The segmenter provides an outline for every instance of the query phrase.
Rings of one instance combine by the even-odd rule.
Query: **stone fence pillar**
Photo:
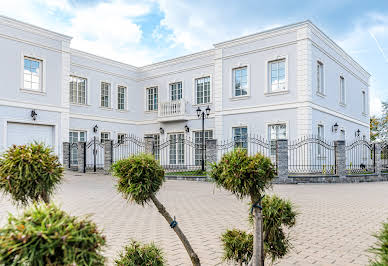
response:
[[[105,140],[104,143],[104,170],[105,174],[109,174],[113,161],[113,141],[111,140]]]
[[[215,139],[207,139],[205,140],[206,154],[206,162],[205,166],[209,165],[208,164],[217,162],[217,152],[218,154],[217,145],[217,140]]]
[[[380,143],[376,143],[374,144],[375,150],[375,154],[374,152],[375,159],[374,157],[375,163],[375,173],[379,176],[381,176],[382,168],[382,158],[381,160],[382,144]]]
[[[144,152],[148,154],[153,154],[154,142],[154,137],[150,136],[145,136],[144,138],[145,146],[145,150]]]
[[[336,164],[337,174],[340,178],[345,178],[346,176],[346,158],[345,141],[343,140],[339,140],[334,142],[335,150],[335,160]]]
[[[87,172],[86,171],[86,142],[78,142],[77,156],[78,168],[78,172],[83,173]]]
[[[280,139],[276,141],[277,153],[277,165],[278,169],[277,170],[279,179],[284,180],[288,178],[288,140],[286,139]]]
[[[70,169],[70,143],[68,142],[63,142],[63,167],[66,169]]]

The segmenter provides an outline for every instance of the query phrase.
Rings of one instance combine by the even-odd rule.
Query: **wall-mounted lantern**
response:
[[[97,133],[98,129],[98,125],[95,125],[93,128],[93,132],[96,133]]]
[[[360,136],[360,130],[359,129],[355,132],[355,136],[358,137]]]
[[[338,127],[339,127],[337,123],[335,123],[332,127],[332,132],[336,132],[335,133],[338,131]]]
[[[189,133],[190,129],[186,124],[184,128],[185,130],[185,132]]]
[[[164,130],[161,126],[159,130],[161,132],[159,133],[163,135],[164,133]]]
[[[38,114],[37,114],[36,110],[33,109],[30,114],[31,118],[32,116],[33,121],[35,121],[37,117]]]

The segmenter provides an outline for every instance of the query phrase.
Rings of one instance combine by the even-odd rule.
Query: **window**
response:
[[[237,68],[233,69],[233,96],[237,96],[235,97],[247,95],[248,84],[247,79],[247,67],[245,66],[246,67]]]
[[[169,149],[169,163],[172,164],[176,165],[180,165],[184,164],[184,159],[185,161],[184,154],[184,133],[179,133],[175,134],[170,134],[169,137],[170,144]]]
[[[182,99],[182,82],[178,82],[174,83],[171,83],[170,86],[170,100],[172,101],[176,101]]]
[[[108,140],[110,140],[110,133],[108,132],[101,132],[101,140],[100,138],[101,143],[103,143]]]
[[[317,136],[319,140],[324,140],[324,126],[322,125],[318,125],[317,132]],[[321,155],[322,153],[322,147],[319,143],[317,146],[318,146],[318,155]]]
[[[202,131],[197,131],[195,132],[194,133],[195,152],[195,165],[197,166],[201,165],[202,157],[202,142],[203,140],[202,135]],[[213,131],[211,130],[206,130],[204,131],[205,137],[205,141],[208,139],[212,139],[213,137]]]
[[[109,108],[110,106],[110,94],[111,84],[105,82],[101,82],[101,107],[104,107]]]
[[[341,104],[345,104],[346,97],[345,96],[345,82],[344,77],[341,76],[340,79],[340,102]]]
[[[210,93],[210,77],[205,77],[201,78],[195,79],[195,90],[196,104],[203,104],[210,103],[210,98],[211,100]]]
[[[160,135],[158,134],[148,134],[144,136],[153,137],[153,152],[152,152],[156,160],[159,160],[160,158]]]
[[[270,85],[269,83],[270,92],[275,92],[284,91],[286,90],[285,75],[285,59],[280,59],[282,60],[278,60],[269,62],[269,75]]]
[[[247,127],[234,127],[233,130],[233,136],[234,144],[235,148],[241,148],[246,149],[247,147]]]
[[[77,165],[78,163],[78,149],[76,146],[72,145],[71,144],[79,142],[85,142],[86,140],[86,131],[70,131],[69,134],[69,141],[71,146],[70,147],[71,159],[70,164],[73,165]]]
[[[324,92],[324,78],[323,67],[323,63],[322,63],[318,61],[317,64],[317,93],[322,94],[323,96]]]
[[[151,87],[146,89],[147,99],[147,111],[153,111],[158,110],[158,88],[156,87]]]
[[[87,79],[74,76],[70,76],[70,101],[71,103],[80,104],[86,104],[86,80]]]
[[[118,103],[117,108],[120,110],[125,110],[126,108],[126,98],[127,100],[126,92],[127,88],[124,86],[118,86]]]
[[[28,57],[24,57],[24,79],[23,77],[24,85],[24,89],[28,90],[41,91],[42,89],[42,60],[40,60]]]
[[[117,136],[117,142],[121,144],[122,144],[124,143],[127,136],[127,134],[123,133],[118,133]]]
[[[366,114],[366,95],[365,91],[362,91],[362,113],[365,114]]]
[[[269,138],[271,142],[271,156],[272,156],[276,155],[276,140],[281,139],[286,139],[286,124],[271,124],[273,125],[268,125],[268,132]]]

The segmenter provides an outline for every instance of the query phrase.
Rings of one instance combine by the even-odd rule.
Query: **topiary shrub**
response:
[[[119,253],[119,258],[115,260],[116,265],[121,266],[150,266],[148,265],[157,266],[161,266],[165,265],[165,260],[163,256],[163,252],[157,247],[153,243],[149,244],[142,244],[136,241],[132,240],[130,244],[124,248],[124,252]]]
[[[384,266],[388,265],[388,221],[387,223],[383,223],[383,227],[378,234],[374,235],[377,240],[375,244],[369,251],[375,255],[376,257],[372,262],[371,260],[370,265],[375,266]]]
[[[245,149],[235,149],[235,150],[224,155],[218,163],[213,164],[210,173],[210,178],[219,186],[233,193],[240,199],[247,197],[250,197],[254,221],[254,237],[253,246],[254,244],[252,261],[253,265],[264,265],[264,253],[262,229],[263,228],[262,219],[261,204],[262,194],[264,193],[265,189],[271,186],[271,182],[275,177],[275,169],[270,159],[260,154],[259,153],[250,157]]]
[[[289,229],[295,225],[297,213],[294,209],[292,203],[288,200],[281,199],[275,195],[273,196],[265,196],[262,201],[263,228],[264,246],[264,256],[272,261],[272,263],[286,255],[291,247],[289,236],[285,231],[285,229]],[[228,230],[222,235],[221,239],[223,243],[224,251],[224,258],[239,263],[240,265],[247,264],[250,260],[252,256],[253,242],[253,235],[237,229]],[[252,215],[250,215],[249,218],[251,223],[253,222]]]
[[[167,211],[161,202],[157,199],[155,195],[162,185],[165,179],[164,176],[164,170],[154,158],[151,154],[140,154],[139,155],[135,155],[117,162],[112,165],[113,175],[118,178],[117,189],[125,198],[142,206],[150,201],[152,201],[160,213],[170,225],[170,226],[175,232],[184,246],[191,260],[193,265],[200,265],[199,259],[196,253],[195,253],[186,237],[180,229],[176,222]]]
[[[47,203],[49,201],[49,197],[54,191],[56,187],[61,181],[63,177],[63,170],[57,156],[52,153],[51,149],[43,144],[35,143],[30,143],[32,144],[18,146],[14,145],[5,152],[0,159],[0,189],[4,194],[9,194],[14,202],[21,205],[27,205],[30,201],[43,200]]]
[[[101,248],[105,243],[105,239],[97,229],[96,225],[88,220],[80,220],[76,217],[69,215],[52,204],[34,204],[31,208],[25,211],[20,217],[10,216],[6,225],[0,229],[0,261],[6,265],[104,265],[104,258],[101,254]]]
[[[253,235],[237,229],[228,230],[221,236],[221,240],[223,244],[223,248],[224,252],[223,259],[225,261],[237,262],[240,265],[248,264],[251,259],[253,251]]]

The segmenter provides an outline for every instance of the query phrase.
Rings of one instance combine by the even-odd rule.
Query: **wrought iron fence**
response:
[[[346,153],[346,170],[348,174],[371,173],[375,173],[375,144],[366,141],[361,139],[357,139],[350,144],[345,147]]]
[[[289,142],[288,147],[288,170],[290,175],[335,175],[337,171],[336,166],[335,146],[333,142],[329,142],[322,139],[318,137],[311,136],[307,137],[308,136]]]
[[[385,142],[381,144],[381,162],[382,172],[387,173],[388,173],[388,142]]]
[[[160,165],[166,170],[166,173],[181,172],[182,174],[186,172],[198,171],[201,170],[202,158],[202,151],[204,155],[204,160],[206,160],[206,147],[201,144],[191,140],[192,139],[185,138],[183,134],[171,134],[168,140],[162,143],[154,142],[153,148],[153,152],[155,159],[159,161]]]
[[[104,167],[104,143],[99,140],[95,137],[86,143],[86,150],[85,154],[86,168],[88,170],[92,170],[95,172],[99,169],[103,169]]]
[[[143,139],[135,136],[136,135],[130,135],[128,136],[123,138],[112,144],[113,156],[113,162],[115,162],[122,159],[127,158],[133,155],[145,152],[145,143]]]
[[[218,156],[220,159],[226,153],[232,151],[237,148],[246,149],[249,155],[254,155],[260,153],[265,156],[269,157],[277,170],[277,148],[276,141],[269,141],[257,135],[249,134],[251,135],[239,137],[235,137],[229,140],[220,141],[217,146]]]

